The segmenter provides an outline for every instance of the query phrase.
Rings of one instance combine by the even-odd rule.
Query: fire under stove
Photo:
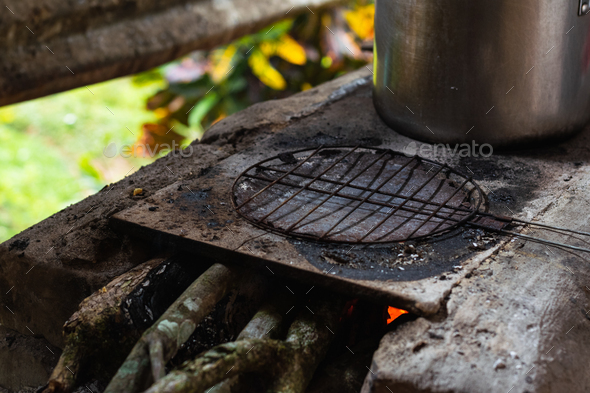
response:
[[[358,296],[383,301],[390,305],[423,315],[436,314],[444,297],[469,268],[491,255],[498,246],[498,237],[477,228],[468,228],[463,225],[468,222],[500,229],[507,223],[478,215],[487,211],[486,194],[468,177],[446,165],[414,156],[407,156],[385,146],[322,146],[289,151],[271,149],[263,145],[233,156],[199,176],[198,185],[181,181],[157,192],[130,209],[119,212],[111,220],[115,228],[148,239],[160,245],[170,245],[187,250],[209,261],[250,266],[270,275],[282,275]]]

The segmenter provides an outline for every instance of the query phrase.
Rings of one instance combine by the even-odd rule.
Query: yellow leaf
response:
[[[163,118],[169,115],[169,112],[167,108],[158,108],[154,110],[154,113],[157,118]]]
[[[277,46],[275,42],[269,41],[263,41],[259,44],[259,48],[262,53],[268,58],[276,54]]]
[[[275,90],[284,90],[286,87],[286,81],[278,71],[274,68],[272,66],[265,55],[260,50],[256,50],[249,56],[248,63],[254,75],[258,77],[261,82]]]
[[[211,78],[214,83],[219,83],[225,79],[231,69],[233,61],[232,61],[237,51],[237,47],[234,45],[229,45],[224,49],[214,51],[212,58],[212,67],[209,73]]]
[[[306,54],[304,49],[299,43],[289,36],[290,35],[284,34],[278,41],[276,50],[276,54],[285,60],[293,64],[300,65],[304,65],[306,62]]]
[[[374,34],[374,20],[375,8],[373,4],[358,7],[354,10],[345,12],[345,19],[350,27],[362,41],[364,40],[372,38]]]

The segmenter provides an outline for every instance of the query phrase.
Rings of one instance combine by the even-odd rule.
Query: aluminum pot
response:
[[[497,0],[492,2],[479,0],[377,0],[375,18],[374,75],[374,104],[382,119],[396,131],[419,140],[436,143],[490,143],[494,148],[526,144],[566,136],[578,130],[590,120],[590,19],[588,0]]]

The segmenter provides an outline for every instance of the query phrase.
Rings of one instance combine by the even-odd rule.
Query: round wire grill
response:
[[[445,232],[472,219],[478,212],[484,198],[481,189],[471,180],[448,166],[416,156],[410,157],[390,150],[361,147],[321,147],[285,153],[262,161],[246,169],[234,182],[232,200],[236,211],[253,224],[276,233],[319,241],[347,243],[377,243],[398,242],[430,236]]]

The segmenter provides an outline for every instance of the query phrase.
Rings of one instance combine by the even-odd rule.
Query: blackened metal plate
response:
[[[319,285],[343,292],[347,296],[366,297],[420,314],[431,314],[437,312],[444,298],[459,279],[491,254],[496,246],[481,251],[468,249],[470,242],[458,231],[416,246],[421,257],[415,261],[408,255],[409,263],[399,264],[400,244],[363,245],[333,244],[284,237],[253,225],[236,212],[231,201],[232,185],[242,172],[265,156],[271,156],[269,146],[260,145],[255,149],[233,155],[194,179],[176,183],[149,196],[132,207],[115,214],[110,222],[113,228],[129,235],[148,239],[156,246],[185,249],[196,255],[195,264],[216,262],[249,266],[269,275],[284,276],[308,282],[310,287]]]

